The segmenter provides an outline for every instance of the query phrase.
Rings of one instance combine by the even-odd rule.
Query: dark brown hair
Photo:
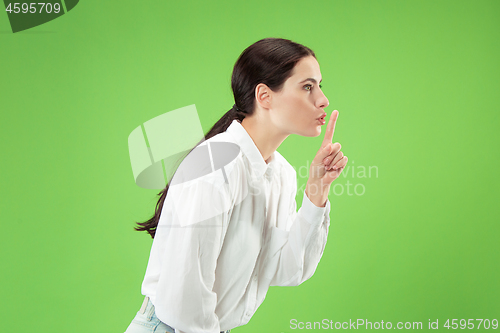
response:
[[[252,115],[254,111],[255,99],[255,88],[260,83],[264,83],[272,90],[278,92],[282,89],[285,82],[292,74],[293,69],[297,62],[304,57],[311,56],[316,57],[313,51],[307,47],[287,39],[277,38],[266,38],[256,42],[245,49],[237,60],[234,66],[231,79],[231,85],[235,102],[232,108],[221,117],[205,135],[204,139],[197,144],[193,149],[202,142],[226,130],[235,118],[240,122],[248,115]],[[164,189],[158,193],[160,197],[156,205],[154,216],[145,222],[137,222],[136,231],[146,231],[154,238],[160,215],[170,184],[170,180]]]

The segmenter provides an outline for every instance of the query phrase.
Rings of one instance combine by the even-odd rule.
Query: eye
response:
[[[306,88],[307,91],[311,91],[313,86],[310,84],[308,84],[303,87]],[[319,86],[320,90],[322,87],[321,83]],[[308,88],[310,89],[307,89]]]

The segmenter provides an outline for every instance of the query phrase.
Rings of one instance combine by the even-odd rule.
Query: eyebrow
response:
[[[312,78],[308,78],[298,83],[300,84],[306,81],[312,81],[313,83],[317,83],[316,79]],[[320,81],[321,84],[322,80],[322,78]]]

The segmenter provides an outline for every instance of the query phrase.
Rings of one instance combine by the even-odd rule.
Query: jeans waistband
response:
[[[147,296],[146,295],[143,301],[143,302],[139,311],[142,314],[144,314],[150,301],[150,298]],[[222,333],[230,333],[230,328],[229,330],[219,332]],[[172,328],[174,327],[168,326]],[[150,305],[153,306],[153,304]]]

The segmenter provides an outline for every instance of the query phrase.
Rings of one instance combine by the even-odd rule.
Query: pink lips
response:
[[[320,118],[318,118],[319,123],[322,125],[323,125],[327,122],[325,120],[326,114],[325,112]]]

